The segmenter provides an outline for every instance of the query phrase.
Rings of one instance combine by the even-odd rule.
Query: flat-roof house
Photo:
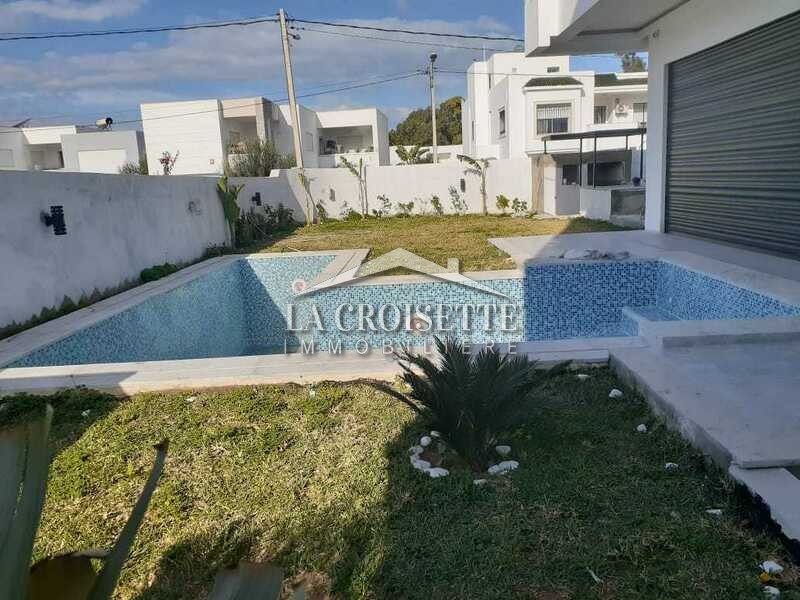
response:
[[[140,157],[144,157],[144,140],[141,132],[129,130],[121,131],[99,131],[93,128],[70,125],[64,126],[18,127],[0,127],[0,170],[56,170],[79,172],[117,174],[121,166],[128,162],[138,164]]]
[[[229,99],[211,99],[141,104],[141,110],[150,174],[161,173],[159,160],[165,152],[178,157],[172,174],[221,174],[227,161],[234,161],[247,140],[272,140],[280,153],[294,156],[292,116],[288,105],[276,105],[264,97]],[[376,165],[389,164],[388,118],[376,108],[318,111],[299,105],[300,135],[305,167],[333,167],[341,164],[341,157]]]
[[[526,54],[535,57],[634,51],[648,51],[646,230],[685,234],[800,258],[800,11],[800,0],[753,2],[746,0],[643,0],[625,3],[624,11],[617,0],[526,0]]]

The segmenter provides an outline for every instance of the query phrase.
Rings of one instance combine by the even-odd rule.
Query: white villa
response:
[[[643,0],[627,4],[623,12],[616,0],[526,0],[526,54],[534,60],[555,63],[566,54],[647,51],[649,74],[648,103],[649,113],[645,228],[650,231],[679,233],[800,258],[800,182],[797,165],[800,141],[800,70],[797,59],[797,42],[800,38],[800,0],[771,0],[763,3],[746,0]]]
[[[487,60],[473,63],[467,71],[467,93],[462,112],[464,150],[469,155],[486,158],[520,158],[545,152],[542,135],[640,127],[647,123],[647,73],[620,73],[598,74],[592,71],[570,72],[568,56],[529,57],[521,53],[496,53]],[[604,138],[600,149],[624,147],[624,139]],[[577,141],[550,144],[549,150],[577,149]]]
[[[280,153],[294,155],[292,120],[289,105],[277,105],[262,97],[219,100],[213,99],[142,104],[141,110],[150,174],[161,173],[159,160],[165,152],[178,157],[172,174],[222,174],[227,160],[234,160],[238,150],[246,140],[272,140]],[[388,121],[385,115],[375,108],[327,111],[315,111],[299,105],[301,131],[301,144],[305,167],[337,167],[343,156],[352,161],[363,159],[367,165],[389,165]]]
[[[16,127],[0,127],[0,170],[57,170],[61,171],[116,174],[121,166],[128,162],[138,164],[140,157],[144,157],[144,139],[142,133],[137,131],[102,131],[92,128],[69,125],[68,126]]]

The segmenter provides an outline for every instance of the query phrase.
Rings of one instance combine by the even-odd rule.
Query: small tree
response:
[[[179,158],[180,152],[176,152],[174,156],[168,151],[164,151],[159,161],[162,167],[163,171],[163,175],[167,176],[172,174],[173,169],[175,164]]]
[[[240,215],[240,209],[238,203],[238,196],[245,185],[229,185],[227,176],[224,176],[218,180],[217,188],[217,192],[221,202],[225,218],[228,224],[230,233],[231,245],[234,248],[236,244],[236,225]]]
[[[469,166],[465,170],[465,174],[470,174],[480,177],[481,208],[484,215],[488,214],[486,187],[486,174],[489,167],[489,159],[477,159],[464,155],[457,155],[458,160],[465,163]]]
[[[123,164],[119,169],[119,174],[126,175],[148,175],[149,173],[148,165],[146,157],[142,156],[137,165],[137,163],[130,161]]]
[[[505,215],[507,209],[509,208],[510,204],[509,198],[502,194],[499,194],[496,199],[496,205],[499,210],[501,210],[502,214]]]
[[[620,59],[623,72],[627,73],[636,72],[643,72],[648,70],[644,61],[636,52],[629,52],[627,53],[618,53],[617,55]]]
[[[305,226],[308,227],[313,223],[313,212],[314,208],[313,197],[311,191],[311,185],[312,179],[305,173],[305,169],[301,168],[298,173],[298,179],[305,192],[306,198],[306,221]]]
[[[271,140],[262,140],[257,139],[243,141],[228,149],[230,154],[235,155],[235,159],[227,158],[224,171],[226,175],[232,177],[269,177],[273,169],[287,169],[295,166],[294,157],[280,154]]]
[[[361,216],[368,216],[368,205],[366,181],[366,166],[362,158],[359,158],[358,163],[356,164],[350,161],[345,157],[340,157],[341,165],[342,165],[349,170],[354,177],[358,180],[359,192],[359,199],[361,207]]]
[[[420,145],[415,145],[409,148],[405,146],[401,145],[396,147],[396,153],[402,164],[405,165],[432,163],[432,157],[428,149],[423,147]]]

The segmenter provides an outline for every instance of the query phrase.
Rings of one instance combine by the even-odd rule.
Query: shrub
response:
[[[416,204],[412,201],[406,203],[398,202],[397,205],[398,209],[397,216],[404,217],[410,217],[412,214],[415,205]]]
[[[174,264],[166,262],[164,264],[152,266],[141,271],[140,276],[141,283],[146,283],[160,279],[178,271],[180,267]]]
[[[228,151],[236,157],[227,160],[224,169],[225,175],[232,177],[269,177],[273,169],[287,169],[295,166],[295,160],[293,156],[280,154],[277,150],[272,141],[256,139],[238,143],[230,147]]]
[[[467,207],[466,203],[461,197],[456,187],[454,186],[450,186],[448,191],[451,199],[451,205],[455,213],[459,215],[466,213]]]
[[[523,216],[527,213],[528,209],[526,201],[521,201],[517,198],[514,198],[512,205],[512,210],[515,216]]]
[[[293,211],[280,204],[275,209],[265,204],[263,213],[254,211],[242,214],[236,221],[236,235],[237,247],[242,248],[267,240],[273,235],[290,231],[298,226],[291,215]]]
[[[141,157],[138,163],[128,161],[119,168],[119,174],[126,175],[149,175],[148,165],[146,157]]]
[[[427,427],[439,431],[445,442],[476,472],[485,470],[495,456],[494,449],[500,433],[511,424],[514,409],[554,374],[563,371],[563,365],[548,371],[536,369],[536,364],[522,355],[502,355],[493,349],[485,349],[476,355],[467,353],[461,343],[453,339],[442,340],[435,338],[439,361],[435,362],[422,355],[417,355],[407,350],[397,355],[403,372],[400,378],[412,389],[406,395],[384,383],[373,382],[374,386],[407,405],[424,419]]]
[[[510,202],[509,198],[502,194],[499,194],[496,199],[496,205],[499,210],[504,214],[509,207],[510,206]]]
[[[387,195],[382,194],[377,196],[377,198],[381,203],[381,209],[373,209],[372,212],[374,216],[379,218],[391,215],[392,203]]]
[[[434,211],[437,216],[444,216],[444,210],[440,198],[436,195],[431,196],[431,205]]]
[[[342,220],[349,221],[353,221],[360,220],[364,217],[359,212],[349,206],[343,213]]]

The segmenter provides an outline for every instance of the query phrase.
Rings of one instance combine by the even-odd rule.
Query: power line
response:
[[[64,32],[48,32],[44,33],[26,32],[3,34],[11,37],[0,37],[0,42],[27,40],[58,39],[107,36],[114,35],[125,35],[174,31],[186,31],[204,29],[211,29],[238,26],[246,26],[265,23],[277,22],[277,17],[258,17],[229,21],[222,21],[199,23],[187,25],[176,25],[141,28],[136,28],[109,30],[99,30]]]
[[[356,89],[398,81],[421,75],[423,71],[419,70],[382,78],[376,81],[370,80],[364,82],[332,89],[302,94],[298,94],[297,98],[307,98]],[[227,109],[245,108],[259,106],[261,102],[248,102],[248,103],[233,105],[211,109],[180,113],[176,113],[144,118],[115,121],[114,125],[132,124],[167,119],[222,112]],[[44,130],[61,129],[70,125],[62,125],[60,126],[53,126],[37,127],[38,130]],[[92,127],[94,124],[78,124],[76,128]],[[286,98],[270,101],[275,104],[286,102]]]
[[[387,33],[400,33],[412,35],[421,35],[437,37],[449,37],[465,39],[472,39],[498,41],[524,42],[524,39],[504,36],[492,36],[450,33],[437,32],[390,28],[342,23],[293,18],[288,21],[310,24],[323,25],[338,27],[377,31]]]
[[[428,42],[409,40],[405,40],[394,38],[385,38],[376,36],[364,35],[353,33],[349,33],[323,30],[300,26],[293,26],[291,29],[338,36],[394,43],[423,46],[430,47],[430,46],[477,51],[508,52],[509,49],[490,48],[458,45],[438,42]]]

